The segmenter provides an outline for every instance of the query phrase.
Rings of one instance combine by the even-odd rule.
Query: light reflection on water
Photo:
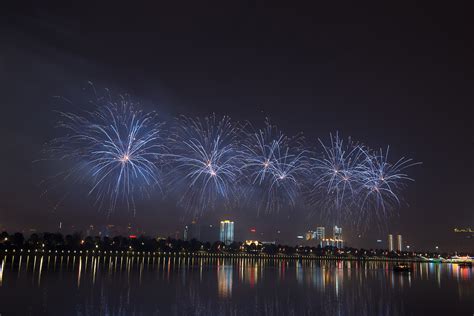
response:
[[[471,315],[474,311],[474,293],[473,270],[453,264],[413,263],[411,274],[393,273],[392,263],[382,262],[292,260],[239,258],[239,259],[177,257],[73,256],[0,256],[0,314],[43,315],[214,315],[315,315],[386,315],[450,314],[454,311]]]

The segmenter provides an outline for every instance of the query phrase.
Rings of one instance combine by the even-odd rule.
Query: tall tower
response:
[[[325,227],[317,227],[316,230],[316,238],[317,240],[321,240],[325,239]]]
[[[184,231],[184,241],[189,241],[193,239],[200,240],[200,227],[194,219],[191,223],[191,224],[185,226]]]
[[[336,240],[342,240],[342,228],[337,226],[334,226],[333,231],[333,238]]]
[[[400,235],[397,235],[397,249],[400,253],[403,250],[402,235],[398,234]]]
[[[393,235],[391,234],[389,234],[388,237],[388,251],[390,252],[394,251]]]
[[[183,235],[183,239],[184,241],[188,241],[189,239],[188,240],[189,236],[189,227],[186,225],[184,229]]]
[[[234,240],[234,221],[225,220],[220,222],[220,241],[226,244],[227,245],[231,244]]]

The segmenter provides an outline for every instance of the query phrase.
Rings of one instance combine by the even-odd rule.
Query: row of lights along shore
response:
[[[21,249],[17,252],[31,254],[65,255],[91,255],[95,256],[106,255],[148,256],[154,256],[177,257],[182,256],[191,257],[218,257],[253,258],[276,258],[287,259],[291,258],[314,259],[347,260],[358,261],[362,260],[371,261],[383,260],[384,261],[399,261],[404,259],[402,258],[391,258],[365,257],[361,258],[355,257],[347,257],[334,255],[328,256],[327,255],[321,256],[294,254],[269,254],[261,253],[257,254],[239,253],[235,254],[229,253],[212,253],[178,252],[149,252],[119,251],[91,251],[87,250],[83,251],[69,250],[54,251],[41,249],[35,249],[33,252],[31,249],[25,250]],[[11,252],[16,254],[16,249],[12,249]],[[414,261],[413,258],[405,260]],[[6,248],[5,253],[10,252]]]

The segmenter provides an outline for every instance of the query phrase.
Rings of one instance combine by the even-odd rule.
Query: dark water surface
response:
[[[25,256],[0,256],[0,316],[12,315],[276,315],[474,315],[474,271],[454,264],[412,263],[412,273],[402,274],[392,272],[392,263],[337,261],[294,261],[271,259],[223,259],[145,257]]]

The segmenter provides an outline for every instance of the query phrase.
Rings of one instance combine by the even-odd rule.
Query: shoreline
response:
[[[81,257],[134,257],[185,258],[196,258],[211,259],[215,258],[232,259],[246,259],[263,260],[272,259],[276,260],[309,261],[321,261],[325,260],[336,261],[382,262],[409,262],[432,263],[448,263],[455,264],[460,263],[473,262],[473,259],[467,260],[458,259],[452,260],[448,259],[440,260],[432,260],[420,258],[394,258],[372,257],[358,257],[303,255],[273,254],[224,253],[188,252],[162,252],[140,251],[106,251],[60,250],[41,250],[35,249],[33,252],[31,249],[23,250],[10,250],[6,249],[0,252],[0,257],[15,256],[58,256]]]

